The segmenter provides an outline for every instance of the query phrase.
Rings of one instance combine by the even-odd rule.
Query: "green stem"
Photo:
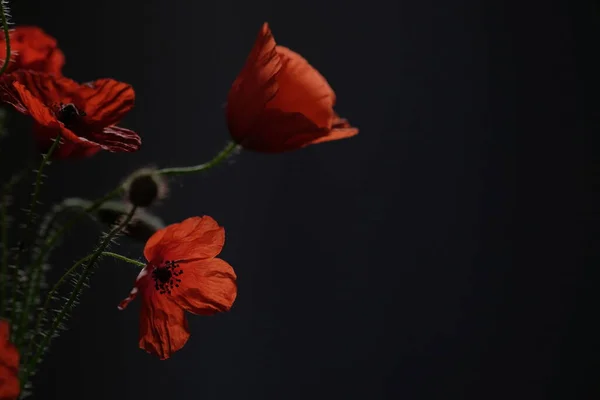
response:
[[[122,186],[119,186],[101,198],[97,200],[89,206],[79,212],[65,223],[62,227],[57,230],[46,240],[36,261],[42,261],[48,251],[52,249],[56,242],[82,218],[86,215],[94,212],[102,206],[106,202],[122,194],[123,190]]]
[[[5,37],[6,55],[4,62],[0,70],[0,76],[6,71],[8,67],[10,62],[11,52],[11,47],[10,42],[8,20],[5,8],[4,2],[3,0],[1,5],[0,3],[0,15],[2,23],[2,29]]]
[[[99,199],[83,210],[79,212],[53,233],[50,237],[46,239],[33,265],[34,271],[40,269],[47,254],[55,246],[59,239],[75,225],[82,218],[86,215],[94,212],[106,202],[122,194],[123,188],[120,186],[115,189],[103,197]]]
[[[229,157],[238,147],[238,146],[235,142],[231,141],[225,147],[225,148],[212,159],[206,163],[194,166],[184,167],[165,168],[157,171],[159,174],[166,175],[183,175],[207,170],[215,166]]]
[[[88,276],[94,264],[103,253],[113,239],[121,230],[127,226],[132,219],[137,208],[134,206],[122,223],[110,231],[98,247],[92,254],[85,257],[76,262],[59,280],[54,286],[48,295],[40,315],[41,317],[48,310],[52,297],[56,292],[64,280],[69,276],[81,265],[86,262],[84,269],[76,283],[74,288],[66,303],[64,304],[59,313],[54,320],[49,331],[44,337],[34,355],[26,364],[23,370],[23,376],[20,383],[23,385],[27,382],[31,372],[37,365],[44,349],[48,346],[58,327],[61,323],[67,313],[72,307]],[[38,333],[42,318],[39,318],[34,335]],[[30,349],[35,339],[35,335],[31,340],[30,345]]]
[[[21,243],[18,250],[15,265],[16,269],[19,270],[21,266],[21,258],[29,239],[31,227],[34,221],[36,208],[39,196],[44,169],[49,162],[50,158],[59,145],[61,140],[60,133],[54,140],[48,152],[43,156],[42,161],[37,171],[34,186],[34,190],[29,209],[27,213],[27,220],[24,229],[25,235],[24,239],[25,243]],[[18,323],[14,326],[15,332],[14,334],[17,341],[16,346],[19,347],[19,337],[25,323],[31,301],[31,296],[28,295],[25,300],[24,307],[21,313]],[[27,290],[30,294],[34,286],[32,281]],[[13,315],[12,321],[15,321],[16,313],[15,314],[16,308],[14,306],[12,315]],[[15,288],[13,291],[13,305],[16,295],[16,281],[15,283]]]
[[[121,194],[123,189],[120,186],[103,197],[97,200],[68,221],[52,235],[46,240],[37,257],[32,267],[32,280],[35,280],[38,291],[39,290],[42,268],[45,258],[49,252],[55,245],[60,238],[64,234],[84,216],[95,211],[107,201]],[[60,278],[49,293],[46,302],[42,309],[46,311],[50,300],[53,296],[55,292],[62,284],[65,278],[71,274],[74,269],[81,264],[76,264]],[[34,335],[39,331],[43,320],[44,312],[43,310],[38,316],[35,326]]]
[[[103,252],[102,255],[105,256],[109,256],[129,263],[140,267],[145,267],[146,265],[145,263],[135,260],[132,259],[116,253],[110,252]]]
[[[0,274],[0,316],[4,315],[5,305],[7,295],[8,265],[8,227],[6,206],[4,198],[0,198],[0,241],[2,254]],[[3,193],[1,197],[4,197]]]

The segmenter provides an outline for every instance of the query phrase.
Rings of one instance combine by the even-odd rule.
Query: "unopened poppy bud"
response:
[[[164,198],[167,191],[167,186],[164,178],[163,178],[157,173],[155,169],[145,168],[133,173],[126,181],[124,185],[127,200],[132,204],[139,207],[147,207],[151,205],[156,201]]]

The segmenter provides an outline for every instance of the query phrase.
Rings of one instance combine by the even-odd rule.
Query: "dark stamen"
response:
[[[67,105],[61,103],[58,110],[57,115],[58,120],[62,122],[67,127],[71,126],[81,117],[86,116],[86,113],[84,111],[80,111],[73,103],[65,104]]]
[[[155,283],[155,289],[161,294],[171,294],[171,290],[175,287],[179,287],[179,283],[181,283],[181,279],[177,278],[184,272],[181,270],[175,270],[180,267],[178,261],[166,261],[164,265],[156,266],[152,273],[153,278]]]

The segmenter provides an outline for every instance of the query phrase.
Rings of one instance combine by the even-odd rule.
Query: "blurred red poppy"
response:
[[[38,144],[43,152],[51,146],[53,140],[60,135],[62,143],[52,156],[56,158],[74,158],[90,156],[101,150],[116,152],[132,152],[138,150],[141,145],[141,138],[134,132],[116,125],[134,105],[135,93],[130,85],[110,79],[101,79],[85,84],[80,84],[68,78],[25,70],[19,70],[0,78],[0,100],[10,104],[20,113],[31,116],[35,122],[34,131]]]
[[[244,148],[260,152],[275,153],[298,149],[313,144],[355,136],[359,131],[336,114],[333,109],[336,101],[336,95],[324,77],[301,56],[289,49],[282,46],[277,46],[267,23],[264,23],[244,67],[234,82],[228,96],[226,115],[230,132],[234,140]]]
[[[228,311],[232,306],[237,295],[236,276],[232,267],[225,261],[215,257],[220,253],[224,243],[224,230],[210,216],[188,218],[180,223],[170,225],[158,231],[147,241],[144,251],[148,263],[138,276],[129,297],[122,301],[118,308],[122,311],[140,292],[142,301],[140,315],[140,330],[139,347],[163,359],[167,359],[176,351],[183,348],[189,337],[188,325],[184,310],[199,315],[212,315],[218,312]]]
[[[10,62],[8,68],[5,72],[11,72],[18,69],[27,69],[59,75],[65,62],[65,58],[63,52],[58,48],[56,39],[50,36],[38,27],[32,26],[19,26],[12,29],[9,35],[11,50]],[[0,66],[6,58],[6,44],[4,35],[0,32]]]
[[[16,400],[20,392],[20,386],[18,378],[19,356],[18,352],[15,346],[9,342],[9,324],[5,321],[0,321],[0,400]]]

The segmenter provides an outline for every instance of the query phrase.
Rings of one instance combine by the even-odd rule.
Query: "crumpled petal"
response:
[[[28,91],[43,104],[48,107],[53,105],[73,103],[75,99],[75,96],[80,87],[78,83],[68,78],[61,76],[55,76],[51,74],[27,70],[18,70],[2,76],[0,81],[8,86],[12,83],[17,82]]]
[[[20,386],[18,378],[19,355],[15,346],[9,342],[9,327],[7,321],[0,321],[0,400],[16,400],[20,392]]]
[[[128,297],[119,304],[118,309],[123,311],[139,294],[142,300],[140,311],[139,332],[139,347],[163,359],[169,358],[171,354],[183,347],[189,338],[189,332],[187,320],[181,307],[172,301],[171,297],[155,290],[152,275],[153,266],[146,266],[137,276],[135,284]]]
[[[166,295],[162,295],[157,291],[150,289],[143,294],[146,298],[142,303],[140,310],[140,326],[139,347],[157,356],[162,360],[169,358],[172,354],[183,347],[190,336],[189,332],[188,323],[182,308],[172,303]]]
[[[9,73],[19,69],[25,69],[49,73],[59,76],[65,61],[64,53],[58,48],[56,39],[46,33],[38,27],[32,26],[17,26],[10,32],[11,56],[11,60],[6,73]],[[3,61],[6,56],[6,48],[4,36],[0,34],[0,60]]]
[[[236,298],[237,292],[236,275],[232,267],[225,261],[218,258],[203,260],[179,264],[183,273],[177,277],[181,280],[178,288],[174,289],[171,297],[175,303],[184,309],[192,313],[200,315],[212,315],[218,312],[224,312],[230,310]]]
[[[82,105],[83,109],[89,117],[90,121],[99,126],[106,127],[117,124],[134,106],[135,98],[135,93],[131,85],[111,79],[104,78],[84,84],[81,89],[77,94],[77,102]]]
[[[212,218],[208,216],[201,217],[191,217],[181,222],[170,225],[153,235],[147,242],[144,250],[144,254],[147,260],[155,265],[159,265],[166,261],[201,259],[211,258],[217,256],[221,251],[224,245],[225,236],[224,229]]]
[[[0,100],[14,106],[17,111],[32,116],[36,123],[34,130],[38,145],[42,151],[46,151],[51,145],[54,139],[60,135],[63,142],[53,154],[53,158],[78,158],[91,156],[100,150],[115,152],[135,152],[141,147],[141,140],[138,134],[131,130],[111,125],[133,106],[134,91],[129,85],[109,79],[102,79],[90,84],[81,85],[67,78],[31,71],[20,70],[11,74],[0,77]],[[66,120],[61,112],[66,104],[74,105],[80,115]]]

